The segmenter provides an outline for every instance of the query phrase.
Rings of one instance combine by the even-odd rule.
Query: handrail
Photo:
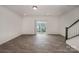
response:
[[[75,25],[75,24],[79,22],[79,19],[76,21],[68,27],[66,27],[66,32],[65,36],[66,34],[65,38],[66,40],[71,39],[75,37],[79,36],[79,34],[76,35],[69,38],[68,37],[68,29]]]
[[[68,27],[68,29],[72,27],[74,25],[79,22],[79,19],[76,21]]]

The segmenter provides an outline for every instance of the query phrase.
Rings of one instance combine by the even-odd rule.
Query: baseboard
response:
[[[2,39],[2,41],[0,41],[0,45],[1,45],[17,37],[21,35],[22,34],[18,33],[13,35],[12,35],[6,38]]]
[[[66,37],[60,34],[47,34],[50,35],[59,35],[63,37]]]
[[[35,34],[21,34],[24,35],[37,35]]]
[[[65,38],[65,36],[60,34],[59,35]]]

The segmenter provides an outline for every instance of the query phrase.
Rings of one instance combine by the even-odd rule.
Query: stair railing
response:
[[[66,33],[64,34],[66,35],[65,38],[66,40],[71,39],[75,37],[79,36],[79,19],[76,21],[68,27],[65,28],[66,32],[65,30]]]

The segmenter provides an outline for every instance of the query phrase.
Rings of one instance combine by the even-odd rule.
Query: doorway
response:
[[[36,33],[39,34],[46,34],[46,22],[44,21],[36,21]]]

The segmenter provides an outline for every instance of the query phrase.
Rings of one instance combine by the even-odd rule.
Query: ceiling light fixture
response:
[[[37,10],[37,6],[33,6],[33,9],[36,10]]]

